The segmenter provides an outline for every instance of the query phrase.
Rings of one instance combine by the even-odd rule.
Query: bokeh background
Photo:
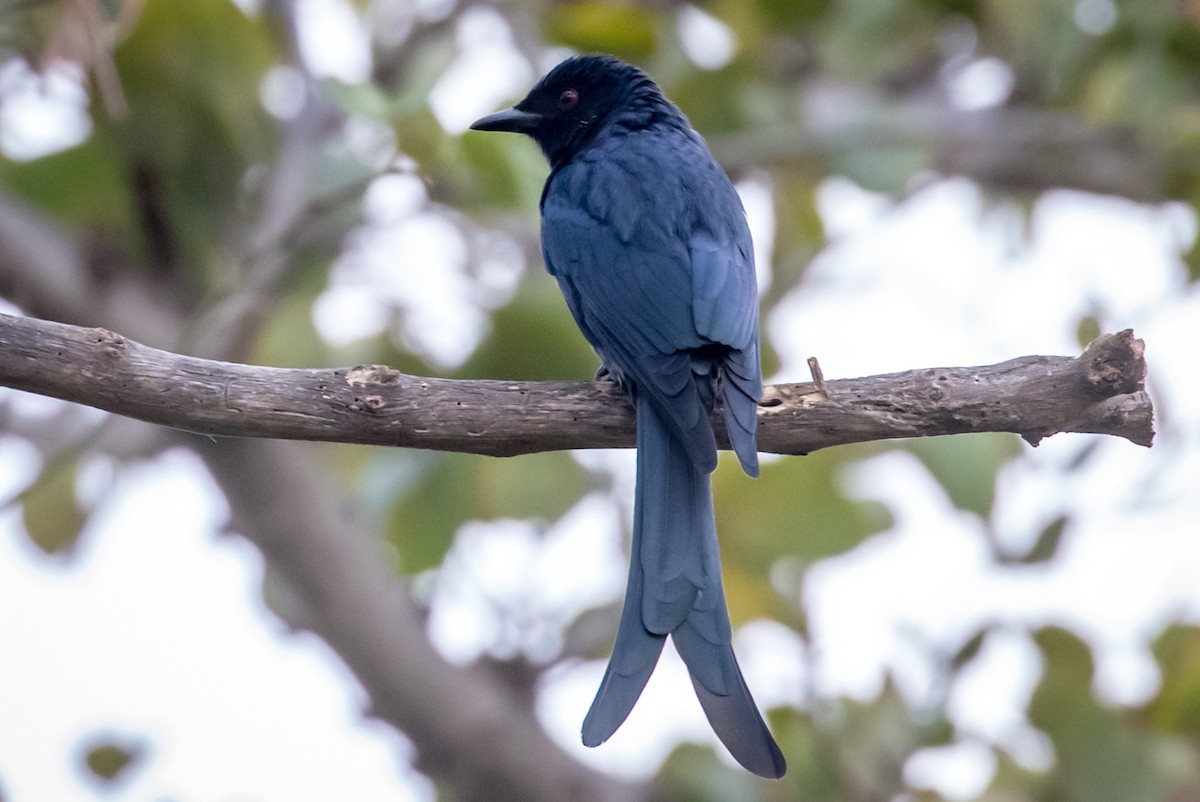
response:
[[[761,480],[749,481],[724,459],[714,479],[728,599],[744,671],[791,765],[784,781],[764,782],[738,770],[709,732],[678,659],[668,653],[628,723],[601,749],[583,749],[577,733],[611,647],[623,588],[633,475],[631,452],[549,453],[505,460],[352,446],[214,442],[7,390],[0,402],[0,800],[620,799],[1181,802],[1200,799],[1200,247],[1200,4],[1189,0],[773,0],[633,3],[614,0],[0,0],[0,293],[4,312],[105,327],[163,349],[254,364],[310,367],[381,363],[420,375],[516,379],[587,379],[597,367],[539,258],[536,207],[546,167],[531,141],[465,132],[471,120],[513,101],[558,60],[577,51],[611,51],[644,67],[689,116],[738,185],[757,241],[766,373],[771,381],[806,381],[805,357],[816,354],[829,378],[1077,351],[1098,333],[1132,327],[1146,342],[1159,435],[1152,450],[1104,437],[1056,435],[1034,449],[1013,436],[964,436],[864,445],[766,461]]]

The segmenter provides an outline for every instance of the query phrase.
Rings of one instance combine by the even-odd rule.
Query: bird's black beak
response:
[[[529,133],[538,127],[542,120],[542,115],[513,108],[483,117],[471,124],[470,129],[482,131],[498,131],[522,133]]]

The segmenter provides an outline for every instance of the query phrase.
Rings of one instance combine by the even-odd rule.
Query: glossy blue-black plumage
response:
[[[523,132],[537,140],[553,167],[541,197],[543,255],[585,337],[599,354],[609,374],[627,388],[636,405],[638,464],[631,562],[625,602],[613,655],[583,728],[583,741],[592,747],[606,740],[627,717],[655,666],[668,634],[689,669],[697,695],[716,733],[742,765],[761,776],[782,777],[786,765],[745,684],[732,649],[730,624],[723,592],[709,475],[716,465],[717,446],[709,415],[719,400],[731,442],[746,472],[757,476],[756,407],[761,394],[756,291],[751,238],[737,193],[684,116],[642,72],[612,57],[586,56],[567,60],[554,69],[514,109],[481,119],[474,128]]]

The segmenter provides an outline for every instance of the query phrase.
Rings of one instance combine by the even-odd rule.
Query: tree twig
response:
[[[80,403],[141,420],[203,434],[400,446],[503,456],[570,448],[631,447],[634,441],[632,412],[621,390],[605,382],[463,381],[410,376],[379,365],[330,370],[269,368],[199,359],[150,348],[106,330],[0,315],[0,385]],[[824,396],[810,383],[767,387],[759,413],[759,448],[767,453],[800,454],[835,445],[895,438],[975,432],[1015,432],[1034,444],[1057,431],[1113,434],[1147,447],[1153,440],[1153,407],[1144,387],[1144,344],[1128,330],[1099,338],[1079,357],[1027,356],[988,366],[921,369],[886,375],[827,381]]]

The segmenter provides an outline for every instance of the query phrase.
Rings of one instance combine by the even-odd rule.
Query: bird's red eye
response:
[[[560,110],[568,111],[574,108],[577,104],[579,100],[579,94],[575,89],[567,88],[560,93],[557,103]]]

